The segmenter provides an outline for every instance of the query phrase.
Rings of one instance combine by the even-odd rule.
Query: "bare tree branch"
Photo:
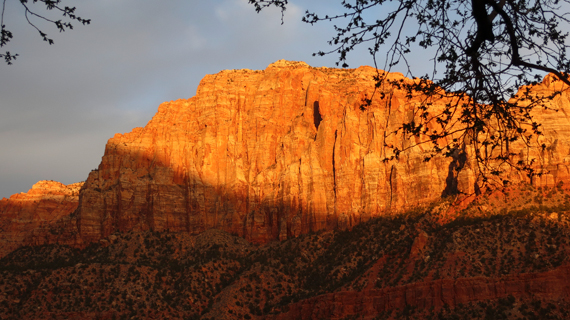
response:
[[[75,14],[76,7],[61,6],[62,0],[33,0],[31,4],[39,3],[44,5],[46,11],[54,10],[59,11],[64,19],[60,19],[58,20],[49,18],[47,15],[38,13],[38,11],[30,7],[27,0],[16,0],[24,9],[24,16],[28,24],[38,31],[43,40],[49,43],[50,45],[54,43],[53,39],[49,38],[46,32],[32,21],[32,17],[48,23],[55,26],[59,32],[63,32],[69,29],[73,29],[72,21],[78,22],[84,25],[90,24],[91,19],[85,19],[80,17]],[[7,45],[13,37],[13,34],[9,31],[4,23],[6,8],[6,4],[7,0],[3,0],[2,5],[2,10],[0,18],[0,47],[3,47]],[[18,54],[12,54],[8,51],[4,54],[0,54],[0,58],[3,58],[8,65],[12,64],[12,60],[15,60]]]

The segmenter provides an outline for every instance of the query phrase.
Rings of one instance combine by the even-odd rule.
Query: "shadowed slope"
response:
[[[446,224],[437,222],[448,204],[443,204],[392,217],[374,218],[347,231],[324,231],[258,246],[219,230],[209,230],[197,236],[186,233],[132,232],[113,235],[82,250],[56,245],[22,248],[0,260],[0,318],[37,319],[65,318],[92,319],[136,318],[223,319],[481,319],[486,317],[504,319],[568,319],[570,305],[566,299],[570,291],[569,275],[570,231],[569,217],[563,212],[547,214],[514,212],[502,214],[490,211],[487,217],[462,218]],[[556,190],[552,200],[565,195]]]

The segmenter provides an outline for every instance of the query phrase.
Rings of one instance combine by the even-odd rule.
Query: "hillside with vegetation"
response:
[[[489,194],[458,211],[450,199],[385,218],[373,218],[349,230],[321,231],[278,242],[256,245],[214,228],[195,237],[185,233],[136,232],[118,233],[82,249],[59,245],[23,247],[0,260],[0,319],[123,319],[142,318],[198,319],[563,319],[569,318],[570,268],[570,196],[560,183],[556,188],[536,188],[529,186]]]

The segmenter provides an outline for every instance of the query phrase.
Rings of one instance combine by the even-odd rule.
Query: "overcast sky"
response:
[[[314,26],[300,22],[306,9],[329,14],[341,9],[338,1],[324,0],[290,1],[283,26],[279,10],[267,10],[257,14],[247,0],[132,0],[64,1],[64,5],[77,5],[77,14],[93,20],[89,26],[75,25],[74,30],[59,33],[51,26],[34,19],[56,42],[51,46],[41,40],[36,30],[27,24],[17,0],[8,0],[4,23],[15,37],[5,49],[20,55],[12,66],[0,64],[0,198],[27,191],[38,180],[55,180],[67,184],[86,180],[89,171],[99,166],[107,140],[117,133],[129,132],[132,128],[146,125],[162,102],[194,96],[199,82],[204,75],[216,73],[225,69],[264,69],[271,63],[280,59],[301,60],[313,66],[333,66],[338,56],[312,57],[313,52],[330,48],[326,43],[334,34],[332,24],[318,24]],[[372,64],[372,59],[364,49],[349,56],[350,67]]]

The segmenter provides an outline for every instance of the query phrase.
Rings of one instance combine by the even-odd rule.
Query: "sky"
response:
[[[0,198],[27,191],[39,180],[54,180],[67,184],[84,181],[91,170],[99,166],[107,140],[117,133],[130,132],[133,128],[145,126],[162,102],[193,97],[200,80],[207,74],[213,74],[226,69],[264,69],[271,63],[281,59],[304,61],[313,66],[334,67],[338,56],[312,57],[313,52],[330,49],[326,42],[334,35],[333,23],[306,24],[300,20],[306,10],[332,15],[340,9],[340,1],[322,0],[290,1],[282,25],[280,10],[265,10],[258,14],[246,0],[133,0],[63,1],[64,5],[76,6],[78,16],[91,19],[91,25],[83,26],[76,23],[73,30],[60,33],[52,26],[37,20],[32,20],[56,42],[52,45],[42,41],[37,31],[26,22],[18,1],[7,0],[4,23],[15,37],[4,49],[20,55],[11,66],[0,61]],[[349,67],[374,64],[364,47],[348,56]],[[47,12],[47,16],[56,17],[55,12]]]

